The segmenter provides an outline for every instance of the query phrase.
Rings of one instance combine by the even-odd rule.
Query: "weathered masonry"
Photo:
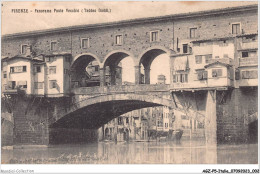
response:
[[[14,143],[23,143],[47,144],[55,141],[55,135],[66,132],[67,139],[79,137],[79,141],[86,141],[85,134],[95,135],[95,131],[89,131],[85,129],[95,129],[110,120],[126,112],[144,107],[166,105],[175,109],[182,110],[185,114],[205,123],[206,127],[206,141],[210,144],[225,142],[247,142],[257,138],[257,130],[253,129],[257,123],[258,115],[257,103],[258,83],[258,32],[257,5],[245,6],[190,13],[138,19],[107,23],[59,28],[53,29],[12,34],[3,36],[2,41],[2,100],[6,109],[2,109],[6,118],[12,117],[14,121]],[[169,85],[150,85],[150,68],[154,59],[160,54],[167,54],[171,61],[171,81]],[[132,57],[135,68],[135,85],[127,87],[116,82],[117,70],[118,63],[127,56]],[[88,87],[84,82],[86,66],[94,59],[98,62],[97,70],[100,75],[100,87]],[[110,73],[110,86],[107,86],[106,72]],[[144,74],[141,74],[141,65],[144,69]],[[120,94],[116,93],[119,88]]]

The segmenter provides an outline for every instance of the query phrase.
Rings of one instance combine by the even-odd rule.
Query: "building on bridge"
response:
[[[132,110],[163,105],[170,107],[199,122],[204,123],[206,142],[212,144],[227,142],[246,142],[257,139],[257,130],[251,127],[258,121],[258,67],[258,5],[253,5],[244,6],[156,17],[145,18],[100,24],[68,27],[12,34],[2,36],[2,86],[2,92],[13,109],[10,114],[14,116],[15,129],[13,134],[18,134],[17,143],[25,143],[44,144],[49,143],[49,134],[52,129],[61,128],[72,129],[96,129],[116,117]],[[167,54],[170,59],[170,85],[150,85],[150,70],[152,62],[158,55]],[[119,62],[126,57],[132,57],[134,64],[135,85],[117,85],[116,79]],[[86,77],[86,68],[94,59],[99,66],[100,87],[80,87],[81,82],[86,80],[81,77]],[[18,92],[25,91],[27,98],[23,100],[15,96]],[[106,83],[106,75],[109,67],[110,83]],[[144,75],[141,74],[140,67],[144,67]],[[78,87],[71,85],[78,83]],[[32,94],[37,97],[30,98]]]
[[[52,97],[61,97],[66,96],[70,93],[69,78],[69,70],[71,63],[71,57],[68,53],[63,53],[47,55],[41,55],[33,57],[31,51],[31,47],[27,45],[21,45],[21,53],[11,58],[6,57],[2,59],[2,91],[4,94],[17,93],[17,89],[24,92],[29,95],[41,96]]]

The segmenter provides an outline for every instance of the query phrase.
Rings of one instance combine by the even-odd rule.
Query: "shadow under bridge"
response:
[[[159,106],[166,106],[172,108],[172,102],[169,90],[169,85],[126,85],[122,86],[116,86],[94,87],[85,87],[77,88],[73,90],[74,98],[74,103],[70,107],[65,110],[58,111],[50,127],[55,128],[78,128],[95,129],[100,127],[104,124],[117,117],[123,114],[134,110],[148,107]]]

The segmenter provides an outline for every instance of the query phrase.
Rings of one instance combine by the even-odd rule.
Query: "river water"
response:
[[[257,164],[258,160],[258,144],[228,145],[219,145],[215,148],[210,147],[206,147],[204,141],[198,141],[194,140],[192,141],[186,140],[179,143],[173,142],[124,142],[120,143],[110,142],[102,142],[89,144],[67,145],[55,145],[48,147],[33,147],[21,149],[5,150],[2,149],[2,163],[7,164],[32,164],[36,163],[40,164],[44,163],[51,164],[73,164],[77,163],[84,164]]]

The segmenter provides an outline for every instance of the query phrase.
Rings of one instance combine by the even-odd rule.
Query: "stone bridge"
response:
[[[152,85],[122,85],[116,86],[94,87],[84,87],[73,89],[72,92],[74,94],[73,99],[73,104],[66,108],[60,110],[56,110],[55,115],[50,123],[51,127],[68,128],[98,128],[112,119],[130,111],[147,107],[160,106],[166,106],[173,109],[178,110],[191,117],[201,122],[205,121],[204,120],[204,115],[198,112],[190,110],[184,107],[182,103],[175,103],[169,90],[169,85],[160,84]]]

